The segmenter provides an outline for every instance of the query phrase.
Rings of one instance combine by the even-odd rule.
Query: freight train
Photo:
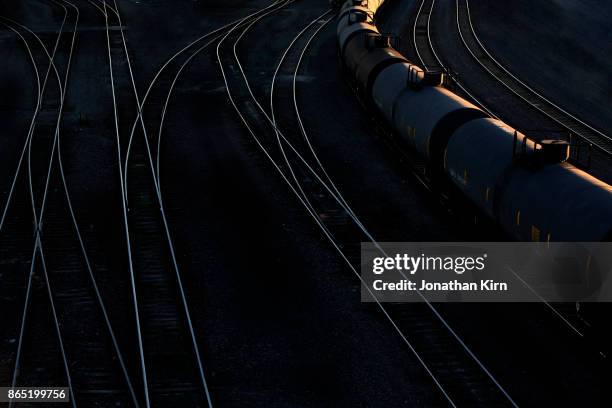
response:
[[[545,241],[592,242],[612,240],[612,187],[567,162],[570,146],[563,140],[534,140],[489,115],[479,108],[443,86],[444,73],[428,72],[409,61],[391,46],[390,37],[380,34],[374,22],[374,15],[384,0],[349,0],[341,5],[338,15],[337,36],[340,58],[356,89],[368,107],[388,124],[398,138],[425,159],[430,173],[443,178],[512,236],[520,241]]]

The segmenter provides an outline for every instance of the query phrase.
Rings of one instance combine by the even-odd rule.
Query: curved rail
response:
[[[58,316],[47,271],[41,239],[42,222],[44,218],[52,166],[56,150],[64,98],[64,90],[60,76],[54,63],[54,59],[59,45],[60,38],[68,16],[68,9],[62,4],[56,3],[63,9],[64,15],[52,54],[50,54],[39,36],[23,24],[11,19],[2,17],[2,19],[28,32],[38,43],[49,61],[49,63],[42,90],[39,86],[37,109],[32,123],[35,124],[42,102],[43,93],[46,86],[49,73],[53,71],[59,88],[60,96],[60,107],[47,170],[42,202],[38,214],[34,194],[31,155],[34,126],[30,127],[27,140],[28,157],[27,161],[30,198],[33,212],[33,221],[35,229],[34,242],[22,318],[17,351],[11,386],[15,387],[18,376],[28,311],[31,297],[32,279],[35,272],[35,262],[38,254],[41,261],[48,296],[65,373],[69,388],[70,398],[72,406],[76,408],[76,404],[69,366]],[[19,31],[8,24],[3,23],[21,38],[34,65],[36,65],[32,56],[31,48]],[[67,78],[74,47],[74,40],[70,49],[68,68],[65,74]],[[35,68],[37,76],[37,83],[41,83],[38,77],[38,69]],[[13,406],[14,402],[10,400],[9,407]],[[76,26],[72,35],[76,35]],[[19,174],[19,165],[15,177]]]
[[[434,46],[431,33],[431,20],[436,4],[436,0],[422,0],[415,21],[413,28],[413,42],[416,54],[421,66],[426,70],[433,69],[440,69],[446,73],[450,72],[438,55]],[[473,102],[491,116],[497,119],[499,119],[485,104],[473,95],[459,80],[456,76],[450,76],[453,83]]]
[[[282,178],[305,208],[309,214],[320,228],[325,236],[343,259],[360,280],[362,279],[343,251],[333,235],[321,221],[318,216],[304,198],[263,144],[254,130],[249,124],[245,115],[239,107],[232,94],[228,79],[221,56],[221,45],[231,33],[227,33],[217,46],[217,56],[230,101],[249,133]],[[491,373],[476,356],[467,345],[450,326],[433,305],[424,299],[429,308],[436,317],[457,341],[463,349],[502,393],[513,406],[518,406]],[[283,139],[301,161],[306,162],[303,158],[278,129],[254,96],[247,79],[237,54],[236,47],[237,43],[234,43],[234,58],[243,77],[252,99],[267,120]],[[373,293],[369,293],[402,338],[420,361],[424,364],[418,353],[386,310]],[[343,201],[333,193],[330,188],[308,164],[308,169],[335,199],[341,203]],[[435,376],[432,377],[451,405],[455,406],[453,401],[436,380]],[[370,235],[364,227],[363,232]],[[372,242],[376,243],[373,237]]]

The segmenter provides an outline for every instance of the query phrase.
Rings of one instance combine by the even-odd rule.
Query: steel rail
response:
[[[56,152],[57,142],[59,135],[59,130],[62,114],[65,88],[62,88],[62,82],[53,59],[40,39],[37,35],[26,27],[22,26],[37,39],[49,59],[49,63],[52,67],[57,80],[60,94],[60,105],[58,109],[58,115],[51,154],[50,156],[42,202],[38,219],[36,219],[36,208],[34,204],[34,197],[31,170],[31,159],[30,155],[33,138],[30,138],[30,142],[28,150],[28,162],[31,198],[34,212],[34,218],[36,235],[32,259],[35,260],[36,252],[39,254],[51,309],[63,363],[66,374],[70,397],[70,401],[73,408],[77,407],[73,384],[70,372],[67,354],[62,335],[58,315],[53,297],[53,293],[46,266],[41,237],[42,227],[52,171],[52,165]],[[66,72],[66,81],[67,81],[74,48],[74,40],[69,51],[68,66]],[[57,3],[64,11],[64,18],[62,24],[62,28],[68,16],[68,11],[64,4]],[[76,36],[76,24],[73,31],[73,36]],[[58,43],[62,33],[61,29],[58,38]],[[34,268],[35,262],[30,266]],[[32,269],[32,276],[35,270]]]
[[[299,154],[293,147],[291,144],[290,146],[293,150],[295,153]],[[321,181],[320,177],[315,173],[314,176],[317,177],[318,180]],[[286,140],[282,134],[283,133],[279,131],[279,132],[284,139],[285,140]],[[167,108],[168,101],[167,99],[165,106],[166,105]],[[308,167],[308,163],[304,161],[304,165],[305,163]],[[330,190],[327,191],[329,191],[333,194],[334,193]],[[174,85],[176,81],[173,81],[173,83]],[[184,66],[180,67],[183,68],[184,68]],[[158,161],[159,163],[159,159],[158,157]],[[159,143],[159,138],[158,141]],[[159,181],[159,176],[158,179]],[[189,60],[188,62],[190,62]],[[175,79],[177,79],[176,77]],[[182,73],[182,70],[181,71]],[[302,159],[303,161],[303,158]]]
[[[238,44],[246,33],[252,26],[254,24],[250,24],[239,36],[233,47],[234,56],[238,63],[238,67],[245,82],[245,84],[252,100],[276,133],[291,150],[301,161],[312,175],[344,209],[349,215],[354,213],[351,208],[343,205],[343,198],[338,196],[313,168],[303,156],[299,152],[287,138],[284,134],[272,120],[270,116],[262,106],[255,96],[241,64],[239,62],[239,58],[237,52],[237,48]],[[361,228],[362,230],[370,240],[374,241],[365,228]],[[291,3],[295,0],[290,0],[287,4]],[[361,224],[357,218],[357,222],[360,226]]]
[[[366,229],[346,202],[340,192],[336,187],[333,181],[324,168],[311,144],[302,122],[301,117],[297,103],[296,92],[296,79],[302,59],[307,48],[312,40],[319,30],[312,36],[308,41],[301,54],[293,76],[293,96],[295,113],[298,120],[299,127],[302,134],[306,140],[311,152],[324,174],[325,174],[337,195],[336,199],[339,203],[349,215],[354,222],[369,236],[371,240],[383,254],[387,255],[377,242]],[[455,405],[450,396],[444,389],[440,382],[425,362],[421,360],[419,354],[417,356],[428,373],[452,405]],[[308,198],[301,188],[292,170],[291,171],[295,181],[303,195],[305,200],[310,204]],[[273,113],[273,96],[274,86],[271,89],[271,105]],[[287,166],[291,169],[291,165],[284,155]],[[278,66],[280,67],[282,63],[282,59]],[[286,52],[283,56],[283,60],[286,54]],[[483,370],[489,374],[486,369]],[[271,115],[274,119],[274,114]],[[280,138],[279,143],[280,146]]]
[[[61,180],[70,216],[79,244],[80,248],[98,305],[101,311],[108,331],[128,389],[135,407],[139,408],[139,403],[124,360],[112,323],[95,276],[85,243],[79,226],[69,190],[64,168],[61,151],[61,138],[58,133],[57,144],[57,154]],[[80,11],[78,7],[69,1],[65,0],[60,0],[71,6],[77,14],[75,25],[75,34],[80,15]],[[65,98],[68,81],[67,75],[65,76],[63,92]],[[76,33],[72,40],[72,48],[76,40]]]
[[[11,185],[9,192],[0,221],[0,233],[5,223],[7,213],[11,202],[14,191],[24,158],[30,144],[40,110],[42,106],[42,101],[44,96],[49,75],[51,73],[52,65],[48,66],[42,85],[40,83],[40,78],[37,66],[27,40],[15,29],[5,22],[19,26],[15,20],[0,16],[0,20],[4,20],[2,24],[18,35],[25,46],[34,66],[37,79],[37,101],[34,113],[31,120],[27,134],[26,140],[23,147]],[[66,19],[65,15],[52,53],[54,59],[59,44],[59,41]],[[36,213],[34,207],[32,212]]]
[[[31,201],[33,212],[33,219],[35,227],[35,240],[32,257],[29,276],[21,330],[18,342],[18,348],[12,382],[12,387],[15,387],[18,374],[26,320],[30,297],[32,278],[35,272],[35,266],[36,254],[39,254],[41,261],[55,327],[65,372],[69,388],[70,399],[72,406],[76,408],[76,403],[67,356],[65,349],[58,317],[46,268],[41,240],[41,234],[42,224],[51,174],[52,165],[56,150],[58,132],[64,96],[61,79],[54,63],[55,54],[59,43],[68,14],[67,8],[62,4],[57,3],[64,11],[64,15],[54,48],[52,57],[38,35],[24,25],[7,18],[2,18],[16,25],[31,34],[39,44],[49,60],[48,74],[51,68],[56,77],[60,93],[61,104],[58,110],[58,116],[52,148],[50,156],[42,202],[39,215],[37,217],[33,186],[31,164],[31,154],[33,127],[29,138],[28,149],[28,175]],[[71,61],[74,45],[73,41],[70,51],[69,61]],[[13,406],[14,402],[10,400],[9,407]],[[76,35],[76,27],[72,35]],[[67,71],[68,76],[70,62]],[[18,32],[11,27],[13,31]]]
[[[132,297],[135,319],[141,371],[143,382],[143,391],[146,407],[150,408],[149,390],[147,378],[141,327],[135,281],[135,273],[133,264],[131,242],[129,227],[128,223],[127,206],[125,199],[125,189],[121,163],[122,156],[121,151],[120,131],[119,129],[117,101],[115,87],[113,61],[111,53],[110,34],[109,22],[106,1],[103,2],[103,12],[105,21],[106,33],[106,42],[108,53],[109,70],[112,95],[113,107],[114,123],[117,147],[117,154],[121,194],[121,200],[123,216],[123,222],[127,251]]]
[[[106,325],[110,335],[125,378],[129,389],[136,406],[138,405],[127,371],[116,337],[98,287],[95,276],[94,276],[77,220],[68,189],[61,156],[59,129],[59,123],[63,111],[60,111],[56,127],[57,151],[58,161],[62,183],[68,206],[71,218],[87,268],[97,300],[103,314]],[[66,0],[60,0],[73,8],[76,14],[75,24],[71,44],[71,52],[69,58],[69,63],[63,85],[64,86],[60,89],[62,108],[67,85],[67,79],[72,58],[72,50],[74,49],[76,38],[76,29],[80,14],[78,7]],[[51,57],[47,54],[51,61],[53,61],[57,47],[57,41]],[[34,249],[31,264],[31,268],[33,267],[36,250]],[[28,281],[28,287],[30,289],[31,277],[34,273],[33,268]],[[52,62],[49,66],[48,74],[52,67],[57,71]],[[49,0],[61,7],[65,7],[54,0]],[[32,135],[26,143],[30,148]],[[39,224],[42,224],[42,214],[41,212]],[[26,150],[26,146],[23,147],[22,157]],[[43,95],[46,83],[46,79],[43,88]],[[41,256],[44,255],[40,246]],[[40,233],[39,227],[36,234]],[[47,186],[45,191],[49,190]],[[25,330],[25,324],[22,329]]]
[[[318,36],[320,32],[327,24],[334,20],[329,20],[323,24],[309,37],[300,54],[292,78],[292,96],[294,111],[300,133],[304,139],[318,167],[336,195],[342,203],[345,210],[350,214],[355,215],[354,219],[358,225],[362,225],[360,221],[331,178],[324,167],[315,150],[306,131],[300,112],[297,101],[297,76],[306,52],[309,48],[313,40]],[[420,181],[424,183],[421,179]]]
[[[165,100],[160,119],[160,123],[158,128],[157,137],[156,166],[155,166],[157,185],[160,192],[160,201],[163,201],[163,194],[161,194],[160,166],[161,160],[160,154],[161,150],[161,144],[164,125],[168,107],[176,85],[185,68],[189,65],[194,58],[216,41],[221,38],[223,34],[218,34],[208,41],[193,52],[180,67],[173,79]],[[144,106],[144,99],[143,104]]]
[[[438,388],[452,407],[456,407],[456,405],[430,370],[422,358],[411,343],[404,334],[377,297],[365,282],[359,273],[346,256],[329,229],[322,222],[314,211],[310,207],[287,176],[282,170],[276,161],[265,147],[249,124],[242,112],[238,107],[231,92],[226,74],[221,60],[220,49],[223,43],[231,33],[230,31],[219,43],[217,47],[217,57],[224,80],[229,99],[241,120],[249,132],[256,143],[291,190],[305,208],[308,213],[357,278],[362,282],[368,293],[372,298],[390,323],[421,364],[432,378]],[[241,67],[240,61],[236,59],[239,67]]]
[[[431,68],[431,63],[426,63],[425,60],[424,51],[420,48],[417,40],[418,36],[417,33],[419,26],[420,18],[423,13],[424,7],[425,9],[426,2],[431,1],[431,6],[429,7],[425,30],[427,35],[426,39],[429,39],[429,31],[431,15],[435,4],[435,0],[422,0],[422,1],[418,10],[413,27],[413,43],[417,57],[420,61],[423,69],[428,70]],[[442,64],[439,63],[440,67],[445,68]],[[430,47],[430,50],[433,50],[433,47]]]
[[[241,23],[273,7],[284,0],[277,0],[265,8],[257,11],[245,17],[238,19],[215,30],[197,39],[172,56],[162,67],[158,72],[149,86],[142,103],[141,110],[145,103],[148,95],[154,84],[161,73],[167,66],[170,62],[184,52],[194,44],[211,35],[216,34],[211,40],[207,41],[206,43],[195,50],[192,55],[187,58],[180,67],[173,79],[165,100],[159,124],[157,142],[156,169],[157,183],[161,192],[160,167],[160,157],[162,134],[168,107],[177,83],[184,70],[192,61],[192,60],[215,41],[221,38],[223,34],[217,34],[218,33],[231,27],[236,24]],[[134,125],[131,132],[134,133]],[[163,194],[159,197],[163,199]]]
[[[16,354],[16,359],[11,384],[13,387],[16,383],[16,379],[19,371],[19,366],[18,362],[21,354],[22,342],[23,334],[24,334],[30,295],[31,291],[32,278],[33,274],[31,269],[28,278],[22,315],[19,338]],[[29,45],[21,33],[4,23],[1,23],[14,32],[22,41],[30,58],[37,81],[37,89],[38,101],[36,110],[40,107],[41,91],[40,76],[37,65],[33,56],[33,54]],[[19,169],[27,147],[27,138],[18,168]],[[11,189],[11,193],[16,183],[17,175],[16,174]],[[36,112],[32,120],[35,121]],[[33,264],[33,258],[30,264]],[[6,207],[5,209],[5,215],[6,213]]]
[[[441,60],[437,53],[433,44],[431,33],[431,15],[432,15],[436,4],[436,0],[422,0],[415,21],[413,28],[413,43],[415,48],[415,52],[421,66],[426,70],[430,68],[426,62],[425,62],[423,50],[420,50],[417,39],[417,27],[419,19],[427,1],[431,1],[431,5],[429,9],[425,32],[429,50],[435,59],[435,63],[441,67],[444,72],[449,73],[450,71]],[[451,79],[471,100],[488,114],[494,118],[499,119],[486,105],[477,98],[455,77],[451,75]]]
[[[24,146],[12,184],[11,191],[4,212],[5,216],[21,167],[21,165],[32,136],[38,114],[42,105],[42,101],[48,78],[52,68],[52,64],[49,64],[42,87],[41,88],[39,71],[33,55],[32,50],[28,42],[20,32],[9,24],[2,22],[2,24],[15,33],[20,39],[24,45],[29,56],[34,69],[37,80],[37,103],[36,107]],[[22,342],[27,316],[33,274],[34,254],[31,263],[31,269],[29,273],[23,312],[15,365],[13,372],[12,386],[14,387],[19,369],[19,362],[21,354]],[[54,47],[53,56],[54,58],[66,17],[64,15],[64,19]],[[0,17],[0,19],[7,21],[20,27],[20,24],[13,20],[5,17]],[[33,207],[33,217],[36,218],[36,212]]]
[[[280,133],[276,119],[274,104],[274,93],[277,76],[289,52],[306,31],[324,17],[333,11],[328,10],[313,20],[298,33],[289,44],[282,55],[277,65],[272,78],[270,90],[269,107],[270,105],[270,115],[273,129],[276,136],[278,146],[284,160],[297,188],[312,212],[316,212],[314,207],[308,198],[301,185],[286,154],[281,140]],[[333,19],[329,19],[324,23],[326,24]],[[247,27],[245,31],[246,32],[251,27]],[[316,30],[315,34],[319,32],[321,30]],[[319,29],[323,27],[325,25],[321,25]]]
[[[327,183],[318,175],[314,169],[282,133],[277,124],[275,117],[273,98],[276,80],[281,67],[289,52],[300,37],[316,22],[329,13],[327,12],[314,20],[299,33],[293,40],[283,54],[277,66],[273,76],[270,93],[270,120],[276,136],[278,144],[283,156],[285,162],[298,188],[308,203],[310,203],[298,180],[285,152],[281,138],[292,150],[315,176],[315,177],[334,198],[343,209],[360,228],[365,232],[363,225],[329,176],[315,152],[306,133],[298,110],[295,111],[298,122],[298,127],[308,146],[319,168],[327,180]],[[307,47],[315,36],[333,19],[329,19],[322,24],[318,28],[309,39],[302,51],[306,50]],[[296,93],[296,88],[297,66],[292,79],[292,86],[294,107],[297,108]],[[304,55],[303,51],[298,60],[298,67]],[[251,93],[252,98],[255,98],[253,93]],[[314,206],[310,207],[314,210]]]
[[[142,127],[145,144],[151,170],[152,179],[155,186],[156,196],[158,200],[160,212],[176,277],[184,313],[187,321],[189,333],[195,357],[196,357],[200,379],[204,388],[204,393],[208,406],[212,408],[212,402],[208,384],[206,379],[204,367],[190,312],[182,278],[176,257],[175,250],[168,223],[163,203],[160,197],[159,184],[157,179],[150,149],[148,137],[142,113],[140,112],[140,120]],[[123,29],[123,24],[118,6],[116,0],[114,0],[115,9],[119,23],[123,46],[127,61],[128,68],[136,102],[138,109],[141,105],[140,99],[135,81],[134,75]]]
[[[486,367],[454,330],[433,305],[420,291],[416,291],[419,296],[427,305],[432,312],[467,353],[477,364],[509,401],[516,405],[512,399],[503,387]],[[342,201],[318,175],[317,173],[287,139],[279,129],[279,134],[301,161],[305,164],[307,168],[342,207]],[[276,129],[270,118],[255,97],[237,54],[237,44],[244,34],[244,31],[233,46],[235,58],[251,97],[262,113],[270,123],[272,127]],[[387,255],[381,247],[378,242],[363,225],[359,220],[357,224],[363,232],[382,254]],[[350,217],[352,210],[345,209]],[[400,272],[404,278],[409,279],[401,270]]]
[[[142,126],[144,139],[151,172],[152,179],[154,184],[166,235],[179,290],[184,311],[188,325],[195,356],[197,360],[200,379],[204,388],[206,400],[209,407],[213,406],[209,388],[206,378],[203,362],[197,341],[186,294],[184,288],[183,279],[181,275],[169,226],[166,216],[160,189],[160,183],[155,170],[149,143],[147,132],[142,113],[140,110],[140,121]],[[123,26],[118,7],[115,0],[115,8],[121,29],[122,39],[127,60],[136,101],[138,107],[142,106],[136,87],[126,42],[123,32]],[[194,52],[189,60],[190,61],[196,55]],[[214,39],[208,42],[210,43],[215,40]]]
[[[518,406],[505,389],[482,362],[473,352],[442,316],[436,308],[427,299],[420,291],[416,291],[418,295],[427,305],[432,312],[461,346],[471,358],[481,369],[512,405],[516,407]],[[255,97],[237,54],[237,46],[244,33],[243,31],[233,46],[235,59],[241,72],[248,90],[253,100],[270,123],[274,129],[278,128],[272,123],[270,118]],[[341,205],[341,201],[319,177],[318,179]],[[305,161],[296,149],[292,147],[291,143],[283,136],[285,141],[303,162]],[[372,242],[376,245],[378,249],[384,252],[375,239],[370,238]],[[361,229],[369,238],[371,235],[365,228]],[[219,44],[218,46],[218,57],[221,68],[222,66],[219,55]],[[308,206],[303,200],[299,200],[307,207]],[[257,139],[251,129],[250,133]],[[402,272],[403,277],[407,279],[407,276]],[[313,171],[311,167],[306,163],[308,168]],[[232,99],[231,95],[228,88],[228,93]],[[294,187],[290,187],[297,193]],[[278,132],[282,137],[282,132]],[[222,71],[225,80],[224,71]],[[220,44],[225,41],[221,40]],[[273,160],[270,155],[269,158]]]
[[[131,146],[132,139],[136,124],[140,121],[143,130],[145,143],[153,180],[169,247],[184,310],[188,324],[192,342],[198,363],[198,369],[202,383],[204,387],[205,395],[208,405],[212,408],[212,401],[209,389],[204,373],[204,369],[198,345],[196,340],[195,331],[187,304],[187,300],[178,265],[166,215],[163,205],[163,200],[161,195],[160,186],[152,159],[144,117],[142,113],[142,109],[151,90],[155,82],[163,70],[168,66],[170,62],[199,41],[216,33],[229,26],[229,24],[213,31],[205,35],[194,41],[170,58],[157,73],[146,92],[145,96],[141,103],[137,90],[129,56],[127,49],[127,44],[123,32],[123,25],[116,1],[113,11],[116,15],[118,19],[121,33],[124,51],[126,56],[134,93],[136,100],[138,111],[132,130],[128,147]],[[126,189],[124,195],[125,202],[127,202],[127,170],[128,156],[126,153],[125,169],[126,175],[123,182]],[[217,38],[216,37],[196,51],[199,53]],[[189,61],[198,54],[193,53]],[[250,18],[248,16],[238,21]],[[108,12],[104,15],[108,18]]]
[[[287,138],[272,119],[255,96],[241,64],[238,65],[238,66],[248,91],[255,104],[278,136],[280,136],[285,143],[300,160],[314,177],[336,200],[340,200],[338,204],[342,205],[342,198],[336,196],[334,191],[329,186],[305,159]],[[253,24],[250,24],[239,36],[233,47],[235,59],[239,62],[239,58],[237,52],[237,46],[242,39],[245,33],[251,28]],[[353,210],[347,207],[342,207],[350,214]],[[288,4],[293,2],[295,0],[290,0]]]
[[[131,130],[127,148],[124,169],[124,177],[127,181],[128,168],[128,164],[130,156],[132,143],[135,131],[140,119],[143,114],[142,111],[147,100],[154,86],[161,75],[173,61],[192,47],[201,41],[213,35],[223,35],[218,33],[220,33],[232,27],[236,24],[274,6],[284,0],[275,0],[268,6],[263,9],[258,10],[251,14],[233,21],[215,29],[195,39],[171,56],[161,67],[157,72],[151,81],[144,96],[135,119],[134,119]],[[195,52],[198,53],[203,49],[199,49]],[[159,158],[158,156],[157,161],[159,168]],[[127,185],[126,187],[126,197],[127,195]],[[219,38],[216,36],[215,40]]]

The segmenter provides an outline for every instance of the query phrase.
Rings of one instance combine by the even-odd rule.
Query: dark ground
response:
[[[183,274],[215,406],[347,406],[424,407],[447,406],[415,358],[377,309],[360,301],[359,284],[244,129],[228,101],[213,47],[195,58],[180,80],[167,115],[161,157],[161,183],[181,270]],[[433,241],[486,239],[491,232],[470,228],[438,203],[402,166],[379,137],[341,75],[336,56],[334,23],[316,39],[305,63],[298,89],[305,125],[328,172],[361,219],[379,241]],[[134,379],[139,376],[121,217],[115,140],[103,18],[86,2],[78,3],[84,13],[81,32],[69,91],[63,143],[67,175],[77,213],[106,300]],[[609,406],[607,366],[600,361],[596,350],[577,337],[542,305],[439,305],[441,312],[521,406]],[[179,48],[210,29],[264,6],[267,2],[120,1],[138,88],[141,94],[159,66]],[[300,1],[259,22],[242,42],[239,52],[257,95],[265,103],[273,70],[290,38],[327,7],[325,1]],[[0,136],[2,203],[34,103],[31,70],[19,44],[5,29],[1,31],[2,70],[0,89],[13,97],[3,98],[1,115],[8,127]],[[0,367],[0,384],[9,384],[29,258],[0,259],[0,274],[11,274],[16,285],[0,287],[3,328]],[[127,405],[124,388],[112,389],[110,395],[99,391],[87,372],[112,375],[88,361],[76,335],[67,349],[81,406]],[[3,2],[0,12],[41,31],[57,26],[59,19],[44,1]],[[133,98],[126,69],[118,69],[120,115],[129,123],[134,116]],[[44,386],[58,368],[34,362],[23,378]],[[197,393],[187,387],[183,406],[204,406]],[[336,229],[349,222],[343,215],[321,209],[322,216],[337,223]],[[404,311],[430,317],[423,305],[402,305]],[[412,10],[412,3],[390,2],[386,9]],[[105,331],[94,318],[84,331]],[[161,390],[152,395],[170,398],[181,391]],[[452,371],[456,361],[449,358],[448,365],[435,368],[439,372]],[[478,396],[471,396],[472,405],[493,406]],[[418,351],[428,356],[428,344],[417,341]],[[151,123],[157,123],[158,109],[151,109]],[[60,310],[60,321],[72,312],[67,308]],[[105,347],[91,361],[108,356]],[[148,350],[151,359],[164,350]],[[30,336],[30,347],[42,338]],[[51,269],[51,279],[64,279]],[[146,275],[146,266],[135,273]]]
[[[508,2],[478,1],[470,3],[476,24],[476,29],[483,42],[497,58],[545,95],[585,121],[608,134],[612,134],[612,114],[609,108],[612,101],[612,85],[610,79],[612,68],[612,34],[609,28],[612,12],[608,2],[600,0],[590,0],[538,2],[518,0]]]

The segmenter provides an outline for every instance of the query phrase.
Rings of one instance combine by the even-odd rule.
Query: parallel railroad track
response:
[[[13,21],[22,33],[25,50],[37,49],[43,62],[37,71],[44,74],[39,93],[40,112],[35,113],[34,123],[23,151],[27,151],[22,168],[18,166],[15,175],[15,188],[7,198],[5,227],[0,236],[3,241],[14,242],[23,234],[12,228],[17,220],[28,218],[24,212],[31,212],[29,227],[19,227],[34,233],[25,243],[30,246],[29,275],[22,270],[16,272],[27,279],[19,332],[16,337],[11,376],[13,385],[43,385],[70,386],[71,406],[77,406],[77,401],[100,401],[110,394],[113,400],[128,402],[130,392],[134,395],[119,347],[95,278],[74,212],[61,156],[62,117],[79,23],[80,12],[78,7],[67,1],[52,1],[52,6],[63,9],[64,19],[56,38],[49,42],[25,26]],[[2,249],[9,248],[11,258],[19,255],[21,251],[8,245],[1,244]],[[29,206],[20,204],[25,192],[30,202]],[[50,52],[45,43],[55,45]],[[33,59],[34,68],[40,64]],[[64,26],[72,28],[64,32]],[[83,393],[77,398],[77,390]],[[58,60],[64,61],[60,67]]]
[[[359,264],[359,244],[362,240],[375,242],[367,230],[355,215],[323,170],[320,161],[316,164],[304,157],[312,157],[317,162],[316,153],[311,147],[307,153],[302,153],[306,146],[294,138],[301,136],[308,140],[297,104],[295,110],[296,119],[287,118],[287,105],[297,98],[287,88],[287,81],[272,88],[281,97],[276,102],[271,94],[270,105],[280,113],[282,108],[282,118],[263,108],[266,104],[256,98],[236,51],[237,45],[251,26],[249,24],[240,34],[232,32],[223,38],[217,49],[218,57],[231,102],[241,120],[256,143],[347,265],[360,280],[359,273],[354,266]],[[433,393],[440,392],[441,399],[452,406],[474,405],[491,406],[517,406],[501,386],[431,304],[419,305],[407,313],[405,305],[391,306],[375,303],[385,316],[432,379]],[[295,79],[303,53],[299,54],[299,61],[294,61],[298,53],[288,49],[273,79],[292,71]],[[224,45],[225,41],[233,41],[234,59]],[[307,48],[312,38],[302,47]],[[295,44],[302,44],[295,38]]]
[[[115,111],[115,128],[118,146],[118,161],[123,200],[125,232],[128,245],[128,260],[131,272],[133,309],[137,327],[144,406],[168,406],[176,404],[183,406],[204,405],[212,406],[196,332],[194,327],[181,273],[165,212],[155,168],[154,152],[149,139],[147,122],[142,114],[143,101],[138,93],[118,5],[115,0],[112,5],[103,2],[101,7],[107,29],[107,42]],[[127,68],[127,86],[118,90],[113,77],[120,67]],[[121,29],[112,32],[109,28],[113,21]],[[160,107],[157,103],[149,108]],[[124,104],[119,110],[119,104]]]
[[[436,0],[422,0],[416,15],[413,27],[413,41],[414,49],[417,59],[417,63],[421,65],[424,69],[431,71],[444,71],[447,75],[445,85],[454,88],[463,94],[491,116],[495,118],[498,118],[485,104],[475,97],[451,70],[443,63],[434,46],[431,21],[435,6],[437,5]]]
[[[413,27],[413,40],[415,51],[422,65],[422,68],[429,71],[444,70],[443,66],[435,53],[431,40],[431,15],[435,6],[436,0],[423,0],[421,3],[417,13]]]
[[[130,315],[136,312],[140,357],[136,351],[126,369],[93,276],[87,250],[79,231],[63,173],[58,136],[56,161],[35,159],[42,167],[34,172],[45,175],[46,165],[50,169],[48,182],[32,188],[35,197],[30,197],[27,175],[16,175],[15,206],[24,213],[8,212],[6,229],[15,232],[6,246],[0,245],[0,256],[6,256],[5,247],[14,256],[31,256],[32,242],[41,242],[34,256],[33,309],[42,314],[49,300],[53,306],[53,320],[35,320],[37,326],[27,330],[38,334],[55,332],[60,341],[61,357],[52,338],[37,350],[56,360],[48,363],[61,369],[52,374],[60,378],[71,378],[77,398],[73,403],[87,400],[87,385],[121,394],[120,400],[135,405],[212,404],[174,250],[161,196],[159,149],[165,114],[175,84],[184,67],[205,47],[220,39],[217,53],[230,99],[251,135],[330,242],[352,269],[359,263],[359,241],[374,239],[356,216],[323,167],[310,141],[302,120],[296,96],[296,79],[306,50],[328,21],[325,14],[314,20],[290,44],[273,77],[269,114],[255,97],[237,54],[237,45],[253,24],[289,4],[291,0],[278,2],[233,25],[229,25],[209,37],[204,36],[172,57],[186,56],[182,63],[177,59],[168,71],[176,72],[174,78],[160,77],[159,88],[169,88],[167,94],[156,88],[146,111],[161,110],[159,121],[145,120],[137,111],[144,112],[145,99],[139,99],[122,29],[123,25],[117,3],[92,2],[105,17],[110,74],[128,67],[130,79],[119,84],[110,82],[116,96],[115,104],[117,143],[126,235],[134,296]],[[453,407],[474,404],[493,406],[516,405],[496,380],[430,304],[411,307],[378,304],[383,313],[422,364],[447,402]],[[55,143],[55,123],[44,119],[61,113],[64,96],[60,93],[45,99],[37,132],[48,134],[47,144]],[[428,11],[415,26],[415,47],[423,46],[425,37],[431,46]],[[44,210],[48,221],[32,230],[30,198],[35,202],[34,211]],[[97,369],[94,381],[85,381],[92,368],[81,364],[75,356],[95,356],[88,361]],[[133,388],[130,375],[136,365],[143,371],[134,386],[144,386],[144,398]],[[39,357],[34,348],[23,348],[24,363]],[[432,10],[435,0],[424,0],[420,8]],[[274,85],[279,73],[294,78]],[[437,57],[432,49],[427,59],[433,68]],[[43,195],[47,197],[45,208],[38,203]],[[158,131],[157,141],[153,136],[151,122]],[[427,33],[417,44],[416,33]],[[73,309],[61,305],[81,305]],[[224,42],[232,43],[234,53]],[[4,231],[0,231],[0,239],[5,239]]]

